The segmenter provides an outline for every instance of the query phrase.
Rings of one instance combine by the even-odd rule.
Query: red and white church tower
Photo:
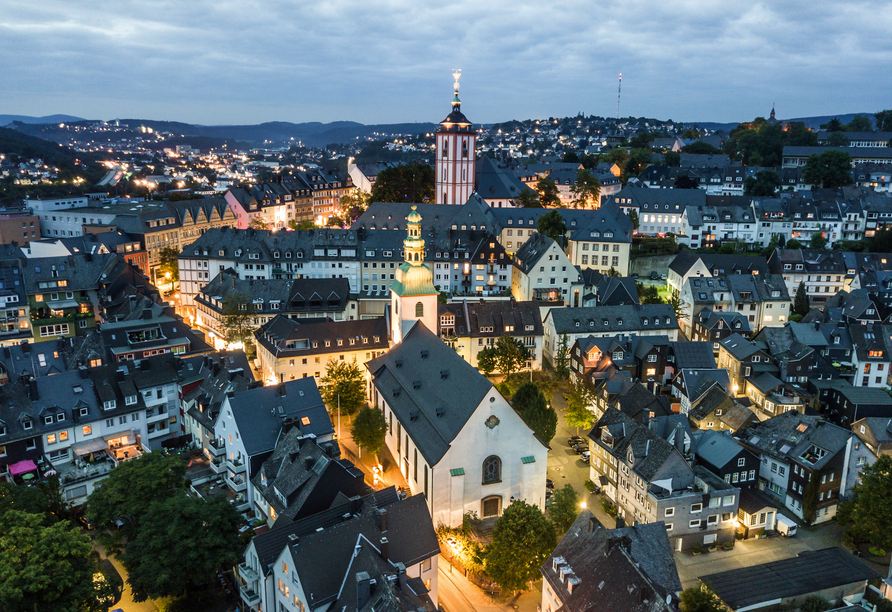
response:
[[[460,110],[459,87],[460,69],[452,73],[455,79],[454,88],[454,97],[452,103],[452,111],[441,123],[436,135],[436,203],[441,204],[464,205],[474,191],[475,172],[476,133],[471,127],[471,123]]]

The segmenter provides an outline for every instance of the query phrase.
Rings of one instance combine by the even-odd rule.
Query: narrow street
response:
[[[158,608],[152,600],[148,600],[144,602],[134,602],[132,592],[127,583],[127,573],[122,563],[116,557],[107,555],[105,549],[94,538],[93,543],[93,547],[100,555],[104,559],[108,559],[112,564],[124,582],[120,601],[113,605],[110,609],[121,609],[125,612],[158,612]]]

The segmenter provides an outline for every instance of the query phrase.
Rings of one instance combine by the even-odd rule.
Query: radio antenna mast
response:
[[[623,74],[619,73],[618,95],[617,102],[617,113],[616,117],[618,121],[619,120],[620,106],[621,86],[622,82],[622,75]]]

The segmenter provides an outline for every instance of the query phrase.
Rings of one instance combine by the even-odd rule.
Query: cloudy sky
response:
[[[584,114],[615,115],[618,72],[623,74],[621,114],[687,121],[739,121],[767,114],[775,101],[780,118],[892,109],[892,3],[888,0],[768,0],[671,0],[529,1],[461,0],[449,3],[420,0],[166,0],[0,0],[0,113],[40,116],[59,112],[94,119],[133,118],[176,120],[204,124],[354,120],[365,124],[441,120],[449,111],[453,68],[461,68],[463,110],[475,123]]]

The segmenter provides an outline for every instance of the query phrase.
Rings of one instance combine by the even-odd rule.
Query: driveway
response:
[[[676,564],[683,588],[699,585],[698,577],[702,576],[794,557],[805,550],[816,550],[840,545],[842,529],[834,522],[807,530],[801,527],[794,538],[775,537],[757,540],[753,539],[737,541],[732,551],[724,551],[720,548],[714,552],[708,552],[695,556],[688,552],[674,552]]]

